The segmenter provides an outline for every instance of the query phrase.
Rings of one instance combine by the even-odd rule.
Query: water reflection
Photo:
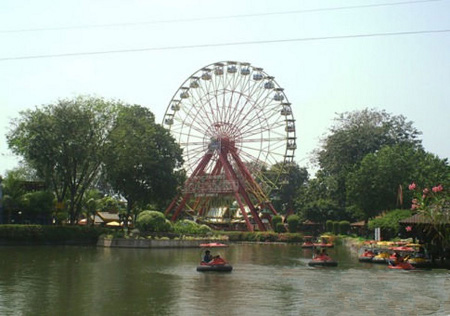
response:
[[[382,265],[359,263],[356,256],[343,247],[328,250],[329,254],[340,263],[337,268],[311,268],[306,264],[312,255],[311,250],[301,249],[298,245],[236,244],[225,250],[219,250],[234,266],[233,273],[200,273],[195,270],[200,258],[200,249],[115,249],[88,247],[0,247],[0,315],[195,315],[279,315],[377,315],[384,312],[393,315],[450,315],[450,280],[448,271],[440,270],[417,272],[393,271]]]

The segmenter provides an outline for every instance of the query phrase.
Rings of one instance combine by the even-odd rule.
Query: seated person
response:
[[[205,254],[203,258],[203,262],[207,262],[206,263],[210,262],[214,259],[209,250],[206,250]]]
[[[404,258],[397,252],[395,254],[395,261],[394,263],[396,264],[404,262]]]
[[[321,255],[320,251],[321,250],[317,249],[314,255],[314,258],[319,258]]]

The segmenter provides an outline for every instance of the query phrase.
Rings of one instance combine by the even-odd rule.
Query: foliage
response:
[[[337,235],[338,234],[340,233],[340,228],[339,221],[333,221],[333,227],[332,232]]]
[[[275,231],[276,231],[276,228],[279,223],[282,223],[282,219],[283,220],[281,216],[280,215],[277,215],[273,216],[271,220],[272,222],[272,226]]]
[[[211,228],[206,225],[200,225],[193,221],[184,219],[185,220],[180,220],[174,223],[173,228],[174,232],[178,234],[184,235],[185,234],[195,234],[204,235],[208,233],[212,232]]]
[[[378,227],[382,230],[382,235],[385,239],[394,237],[398,235],[400,227],[399,222],[401,220],[410,217],[412,214],[410,210],[401,209],[397,209],[388,212],[382,216],[376,218],[368,221],[368,228],[372,230]]]
[[[99,236],[107,231],[106,229],[99,227],[62,226],[38,225],[0,225],[0,240],[12,242],[42,243],[57,244],[75,244],[82,243],[95,244]]]
[[[99,210],[103,212],[115,213],[116,214],[120,213],[124,208],[124,203],[121,201],[116,197],[109,196],[105,196],[103,197],[97,201]]]
[[[328,232],[332,232],[333,230],[333,221],[331,220],[327,220],[326,223],[326,231]]]
[[[289,232],[293,233],[297,232],[300,224],[300,220],[299,216],[294,214],[295,215],[290,215],[287,219],[288,228]]]
[[[348,234],[350,230],[350,222],[348,221],[340,221],[339,224],[339,230],[340,234]]]
[[[170,221],[166,219],[164,215],[160,212],[156,211],[147,211],[147,210],[140,213],[137,217],[136,223],[136,227],[142,232],[169,232],[173,230],[172,225]]]
[[[34,223],[47,224],[51,224],[51,217],[54,207],[54,196],[52,192],[46,191],[37,191],[35,192],[31,192],[24,194],[23,199],[23,217],[27,219],[27,222]]]
[[[222,232],[229,237],[229,241],[236,242],[241,241],[264,242],[303,242],[303,235],[300,233],[286,233],[264,232]]]
[[[404,199],[408,208],[412,197],[408,190],[404,190],[413,179],[418,179],[441,182],[447,180],[450,174],[450,169],[446,160],[442,160],[434,155],[427,153],[422,149],[413,147],[409,145],[384,146],[378,152],[366,155],[361,162],[358,168],[347,174],[347,200],[355,206],[363,210],[364,215],[363,219],[367,220],[377,215],[384,210],[394,209],[402,206]]]
[[[182,165],[182,153],[180,148],[168,131],[155,122],[154,114],[146,108],[137,105],[129,106],[121,105],[119,109],[119,113],[112,130],[108,137],[108,154],[105,158],[105,176],[115,192],[124,197],[127,201],[128,216],[135,207],[142,208],[149,203],[153,203],[159,208],[165,207],[176,192],[177,187],[184,179],[181,172],[174,171]]]
[[[309,176],[306,168],[300,168],[298,164],[292,163],[283,166],[281,163],[277,163],[264,173],[269,182],[279,183],[280,189],[274,194],[272,194],[271,199],[275,209],[284,213],[288,213],[294,211],[295,198],[306,184]],[[275,179],[275,175],[279,175],[280,173],[284,174],[283,179]],[[281,168],[283,172],[279,172]]]
[[[336,119],[336,124],[330,130],[330,134],[322,140],[322,146],[315,154],[317,162],[321,169],[321,181],[327,183],[328,197],[335,201],[341,207],[346,208],[347,185],[346,182],[347,174],[355,169],[367,154],[374,153],[381,149],[384,146],[391,146],[399,144],[409,144],[414,147],[420,147],[420,142],[417,138],[420,132],[412,126],[412,122],[408,122],[403,116],[394,116],[383,111],[377,111],[369,108],[359,111],[341,113]]]
[[[113,121],[116,104],[97,98],[79,97],[73,100],[58,100],[56,104],[49,104],[36,109],[21,112],[21,117],[14,122],[14,126],[7,136],[8,144],[13,152],[21,156],[30,166],[36,170],[38,176],[48,182],[60,204],[67,201],[67,208],[70,215],[70,223],[75,223],[81,210],[81,203],[83,195],[97,176],[104,155],[108,154],[105,150],[106,141]]]
[[[423,216],[424,221],[430,223],[425,228],[433,241],[437,244],[441,244],[444,248],[450,246],[450,191],[448,188],[450,183],[442,184],[437,185],[431,188],[426,187],[421,190],[414,182],[409,185],[409,189],[414,192],[414,197],[411,209]]]
[[[275,227],[275,231],[278,233],[282,233],[287,231],[286,230],[284,223],[280,222],[278,222]]]
[[[307,219],[317,223],[322,223],[329,219],[340,219],[340,216],[345,215],[342,210],[334,200],[328,199],[317,199],[319,200],[312,201],[305,205],[301,212],[304,219]]]

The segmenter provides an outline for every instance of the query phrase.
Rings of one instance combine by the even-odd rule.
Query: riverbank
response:
[[[97,242],[97,247],[126,248],[198,248],[201,244],[206,243],[210,243],[227,242],[229,238],[195,238],[187,240],[188,239],[147,239],[141,238],[137,239],[131,238],[111,238],[104,236],[100,236]]]

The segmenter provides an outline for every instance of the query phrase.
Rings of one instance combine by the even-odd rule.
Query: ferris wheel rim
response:
[[[274,86],[266,90],[270,92],[275,92],[280,95],[281,102],[279,102],[280,108],[284,105],[290,109],[290,113],[285,113],[282,120],[278,119],[275,123],[281,126],[277,126],[279,135],[274,135],[279,143],[284,145],[284,149],[279,162],[285,165],[293,162],[297,136],[296,138],[295,120],[292,111],[291,105],[284,91],[275,79],[264,71],[263,68],[253,66],[249,63],[236,62],[232,61],[223,61],[210,64],[195,71],[181,84],[172,97],[166,109],[163,119],[162,125],[169,129],[175,139],[183,149],[183,156],[188,160],[201,155],[202,152],[205,148],[205,130],[196,125],[196,119],[202,120],[206,120],[211,118],[200,117],[200,110],[192,106],[188,111],[198,111],[195,113],[188,113],[194,116],[191,123],[187,122],[186,118],[180,120],[177,115],[176,103],[180,106],[184,103],[182,97],[189,95],[192,88],[189,84],[196,80],[202,83],[202,75],[209,74],[216,81],[215,72],[221,66],[223,73],[234,66],[242,72],[243,69],[250,69],[247,75],[239,74],[239,76],[256,77],[255,73],[262,76],[257,78],[262,82],[271,82]],[[262,135],[262,130],[249,124],[255,122],[260,124],[269,122],[268,117],[258,117],[259,113],[256,114],[247,112],[248,116],[253,115],[254,120],[248,119],[241,124],[248,123],[241,130],[253,128],[254,138],[250,139],[241,140],[242,145],[240,153],[250,160],[255,158],[258,163],[266,164],[268,159],[266,154],[265,160],[263,155],[260,160],[260,154],[256,157],[246,151],[251,144],[260,142],[260,153],[264,150],[270,150],[270,146],[264,147],[262,145],[267,138],[258,138],[258,131]],[[256,107],[260,106],[256,101],[248,100],[241,101],[246,98],[249,99],[243,91],[234,91],[223,86],[222,89],[216,88],[214,94],[205,93],[202,97],[201,102],[198,106],[203,107],[207,105],[211,107],[211,114],[213,111],[211,103],[218,107],[219,102],[214,103],[211,99],[221,97],[225,100],[227,94],[231,94],[231,98],[236,97],[241,100],[239,104],[241,111],[242,106],[255,102],[249,106],[253,106],[256,112]],[[191,161],[190,163],[185,161],[184,165],[191,169],[197,162]],[[240,128],[240,126],[234,127],[231,126],[223,127],[227,124],[222,124],[221,128],[225,129]],[[264,132],[269,135],[272,126],[266,126]],[[174,130],[174,121],[182,126]],[[266,102],[275,108],[277,103]],[[261,99],[266,91],[259,91]],[[249,147],[256,153],[257,151],[256,147]],[[287,131],[281,133],[280,131],[282,127]],[[261,89],[261,87],[255,85],[254,89]],[[208,122],[205,121],[201,123],[208,126]],[[230,110],[236,110],[238,107],[232,109],[230,105]],[[184,137],[186,141],[179,142]],[[271,161],[272,165],[278,161]],[[228,100],[231,104],[234,100]],[[293,129],[288,130],[291,125]]]

